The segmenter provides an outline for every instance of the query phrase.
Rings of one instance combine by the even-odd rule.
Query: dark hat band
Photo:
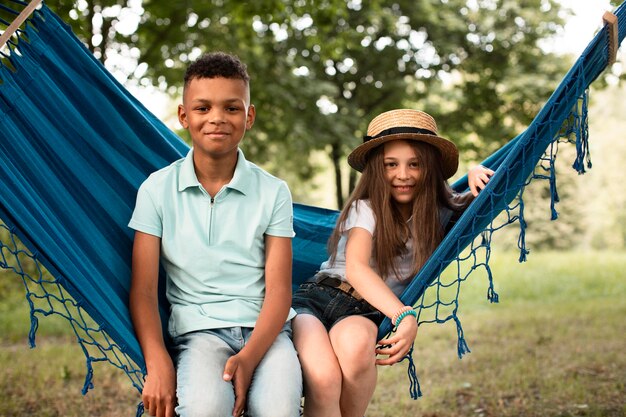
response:
[[[395,127],[384,130],[377,134],[373,136],[366,136],[368,135],[363,136],[363,144],[371,140],[379,138],[385,136],[397,134],[424,134],[437,136],[435,135],[437,134],[427,129],[418,128],[410,127]]]

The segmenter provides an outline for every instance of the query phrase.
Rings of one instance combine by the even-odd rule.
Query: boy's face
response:
[[[246,131],[252,127],[255,117],[255,107],[249,104],[249,91],[247,83],[243,80],[218,77],[216,78],[193,78],[184,89],[183,104],[179,105],[178,112],[179,121],[183,127],[189,131],[195,149],[212,157],[219,157],[235,152]]]

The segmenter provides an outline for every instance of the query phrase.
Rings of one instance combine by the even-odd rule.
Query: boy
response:
[[[130,305],[131,317],[145,358],[147,374],[142,394],[145,409],[153,416],[240,416],[246,408],[252,416],[298,416],[302,385],[300,366],[292,343],[290,321],[296,313],[291,308],[291,239],[293,235],[292,200],[286,184],[246,160],[238,145],[255,120],[255,107],[250,104],[249,77],[245,67],[237,57],[222,53],[212,53],[202,56],[186,70],[182,104],[178,108],[179,122],[190,134],[193,146],[186,157],[152,174],[139,188],[136,206],[129,226],[135,230]],[[173,338],[175,362],[170,358],[164,343],[158,311],[157,295],[159,260],[167,276],[166,294],[172,307],[167,330]]]

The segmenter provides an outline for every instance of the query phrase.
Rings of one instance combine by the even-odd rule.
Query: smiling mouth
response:
[[[412,190],[414,186],[406,185],[404,186],[394,186],[393,188],[400,192],[408,192]]]

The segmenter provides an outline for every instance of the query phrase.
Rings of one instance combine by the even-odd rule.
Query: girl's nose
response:
[[[398,179],[408,179],[408,167],[404,165],[399,165],[398,167],[397,174],[398,175],[396,175]]]

